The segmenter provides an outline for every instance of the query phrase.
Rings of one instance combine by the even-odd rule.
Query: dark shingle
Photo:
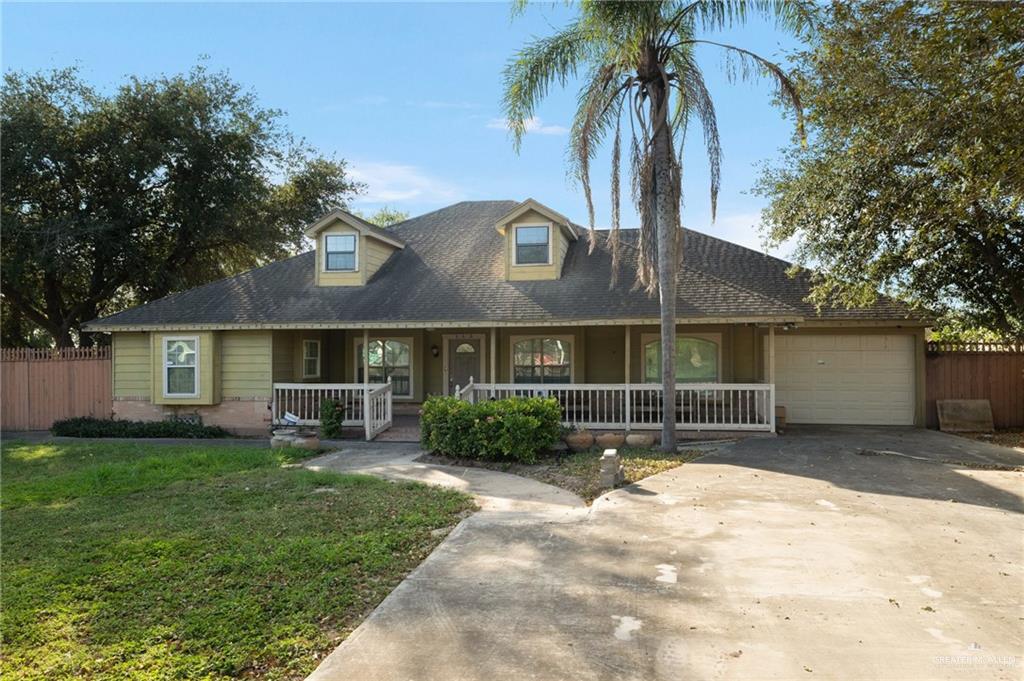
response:
[[[567,320],[655,319],[659,313],[658,300],[633,289],[633,269],[625,264],[616,285],[610,289],[611,256],[602,245],[588,256],[585,238],[570,244],[559,281],[512,282],[504,280],[504,241],[494,228],[495,221],[518,204],[513,201],[462,202],[403,222],[387,231],[405,243],[407,248],[395,252],[364,287],[315,287],[313,251],[180,293],[89,323],[89,329],[102,330],[107,327],[182,324],[279,324],[369,322],[544,322]],[[791,278],[785,273],[789,263],[689,229],[685,234],[677,313],[680,318],[752,317],[893,320],[909,318],[908,308],[887,299],[870,308],[825,310],[817,317],[812,306],[802,301],[809,289],[805,278]],[[637,232],[623,229],[623,242],[634,243]]]

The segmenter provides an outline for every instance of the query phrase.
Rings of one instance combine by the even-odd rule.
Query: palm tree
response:
[[[633,199],[641,220],[636,259],[636,285],[651,294],[659,293],[661,316],[661,370],[664,402],[661,447],[667,451],[675,450],[675,371],[677,273],[679,268],[682,153],[686,124],[694,118],[701,124],[710,170],[712,220],[717,209],[721,155],[714,105],[694,53],[695,46],[708,45],[724,51],[730,79],[765,76],[775,81],[779,101],[795,112],[799,135],[803,135],[801,108],[795,86],[779,66],[747,49],[697,37],[697,29],[716,30],[744,22],[751,13],[773,18],[779,27],[799,34],[810,28],[813,5],[802,1],[676,0],[611,2],[581,1],[577,20],[553,36],[532,40],[510,61],[505,70],[504,110],[517,152],[537,106],[553,85],[565,86],[572,78],[584,73],[570,139],[570,174],[582,184],[588,207],[590,251],[597,244],[589,167],[601,143],[611,134],[611,228],[607,237],[613,263],[613,284],[619,268],[620,173],[624,120],[628,126],[627,138]]]

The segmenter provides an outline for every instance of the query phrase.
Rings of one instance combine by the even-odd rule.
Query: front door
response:
[[[472,377],[477,382],[481,381],[480,370],[480,361],[481,343],[479,339],[448,339],[448,394],[454,394],[456,386],[465,387]]]

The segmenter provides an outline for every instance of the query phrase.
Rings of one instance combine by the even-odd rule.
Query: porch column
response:
[[[368,329],[364,328],[363,335],[363,351],[362,355],[363,373],[363,401],[362,405],[364,429],[367,441],[371,441],[370,428],[370,411],[369,390],[368,386],[369,382],[369,336]]]
[[[630,386],[631,380],[631,325],[625,325],[624,354],[624,381],[625,385],[624,392],[624,414],[625,428],[627,432],[631,430],[632,420],[632,402]]]
[[[368,329],[364,328],[363,337],[363,351],[362,355],[363,375],[363,383],[368,384],[369,371],[368,373],[369,365],[368,357],[369,355],[369,336]]]
[[[490,378],[489,382],[493,384],[498,382],[496,370],[497,370],[497,327],[491,327],[490,334]]]
[[[767,408],[768,410],[767,418],[771,426],[771,432],[776,432],[775,402],[775,328],[773,324],[769,328],[769,348],[768,371],[769,395]]]
[[[631,383],[631,325],[625,325],[624,358],[624,368],[625,372],[624,381],[626,384]]]

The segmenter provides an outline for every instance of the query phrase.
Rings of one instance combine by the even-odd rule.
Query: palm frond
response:
[[[620,109],[616,104],[622,97],[629,83],[628,79],[622,82],[615,64],[603,64],[593,72],[580,91],[578,98],[579,103],[570,133],[569,158],[571,175],[582,185],[588,210],[589,226],[589,248],[591,253],[596,245],[595,234],[595,219],[590,178],[590,163],[619,113]]]
[[[504,90],[503,107],[507,124],[512,135],[517,153],[528,122],[533,116],[538,104],[547,94],[551,86],[556,83],[564,87],[575,75],[593,47],[586,30],[577,21],[555,35],[533,41],[520,51],[504,68]]]
[[[682,127],[685,131],[685,120],[694,115],[700,122],[703,131],[705,150],[709,162],[710,178],[710,192],[712,220],[716,217],[718,196],[721,182],[721,170],[722,152],[714,103],[699,66],[688,51],[674,50],[671,57],[670,64],[676,76],[673,85],[677,92],[677,113],[684,118]]]
[[[692,40],[690,44],[706,44],[724,49],[728,58],[734,58],[727,63],[727,74],[733,81],[737,78],[748,79],[756,75],[769,78],[775,83],[777,96],[782,103],[794,112],[796,119],[797,133],[802,141],[806,141],[802,103],[796,85],[780,66],[753,52],[733,45],[709,40]]]
[[[616,128],[612,146],[611,175],[610,181],[611,187],[611,224],[608,239],[609,248],[612,258],[612,271],[609,288],[614,287],[617,282],[619,269],[621,248],[620,240],[621,172],[621,123],[621,106],[616,117]]]
[[[711,0],[689,1],[683,0],[676,3],[673,15],[680,14],[690,17],[706,31],[720,31],[746,22],[754,15],[774,22],[777,27],[796,34],[806,34],[815,31],[819,9],[814,0]]]

